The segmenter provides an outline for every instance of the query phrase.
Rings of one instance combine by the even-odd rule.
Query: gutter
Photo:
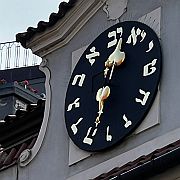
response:
[[[159,174],[162,173],[170,168],[171,168],[179,164],[180,164],[180,147],[177,148],[160,156],[156,157],[151,161],[149,161],[128,171],[120,174],[109,179],[110,180],[133,180],[137,179],[139,180],[149,178],[151,177]]]

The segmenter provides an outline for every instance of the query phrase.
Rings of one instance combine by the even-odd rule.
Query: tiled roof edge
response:
[[[128,176],[128,179],[131,179],[131,171],[133,175],[133,179],[135,176],[135,172],[134,174],[133,170],[140,168],[138,167],[147,166],[148,163],[153,163],[152,164],[157,166],[157,163],[153,162],[154,161],[158,159],[164,161],[163,156],[169,155],[172,159],[173,158],[172,153],[176,154],[176,151],[180,152],[180,140],[179,140],[166,146],[162,148],[158,149],[147,155],[142,156],[137,159],[126,164],[120,167],[116,167],[114,168],[110,171],[106,173],[104,173],[93,179],[96,180],[108,180],[112,179],[115,180],[120,179],[124,179],[122,176],[126,176],[125,178],[126,180]],[[147,176],[148,175],[144,167],[142,173],[139,169],[138,173],[139,175],[143,175],[145,172]],[[152,165],[150,170],[152,175],[155,175],[152,173],[159,173],[156,171],[157,172],[152,172],[153,170],[153,169]],[[164,164],[163,167],[159,168],[160,169],[159,171],[166,168]],[[169,163],[167,166],[167,168],[171,166],[173,164]],[[176,163],[174,160],[173,165]]]
[[[37,28],[32,27],[28,27],[26,32],[16,34],[16,41],[21,43],[21,44],[25,49],[26,47],[26,42],[28,41],[38,33],[43,32],[49,27],[51,27],[57,23],[57,21],[58,21],[63,18],[68,11],[74,6],[77,1],[78,0],[69,0],[69,2],[61,2],[59,6],[59,11],[56,13],[51,13],[50,17],[49,15],[49,20],[48,22],[40,21],[39,22],[37,25]]]
[[[37,129],[37,125],[40,128],[45,105],[45,99],[39,99],[36,104],[29,104],[26,109],[27,110],[17,110],[15,114],[13,115],[7,115],[4,120],[4,121],[0,126],[1,133],[3,134],[3,130],[8,131],[8,136],[3,138],[2,134],[1,136],[0,141],[2,143],[0,147],[0,171],[2,171],[18,163],[19,158],[22,152],[26,149],[31,149],[35,143],[37,138],[37,134],[39,130]],[[27,132],[27,133],[24,132],[32,130],[32,128],[36,128],[32,132],[32,133]],[[4,147],[3,143],[4,145],[3,140],[4,142],[8,141]],[[36,117],[40,117],[40,119],[34,118]],[[27,119],[30,117],[32,119]]]
[[[21,144],[14,147],[6,151],[5,149],[5,151],[1,151],[0,154],[0,171],[6,170],[7,169],[17,164],[18,164],[19,160],[19,158],[22,152],[26,149],[31,149],[34,145],[36,141],[37,137],[38,136],[34,137]]]

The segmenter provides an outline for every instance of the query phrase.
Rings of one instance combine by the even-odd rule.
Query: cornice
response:
[[[55,25],[44,32],[37,35],[31,40],[27,43],[27,48],[28,48],[32,49],[33,53],[37,54],[39,56],[43,57],[52,52],[62,47],[68,43],[75,35],[88,21],[104,4],[106,0],[89,0],[91,1],[80,0],[72,10],[67,13],[66,16]]]

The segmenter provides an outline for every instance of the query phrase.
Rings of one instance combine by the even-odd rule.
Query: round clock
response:
[[[100,151],[119,143],[133,131],[143,120],[151,107],[157,93],[161,71],[161,51],[158,37],[152,29],[143,23],[131,21],[119,23],[111,27],[98,36],[87,48],[82,55],[73,72],[68,86],[65,103],[65,121],[68,133],[73,142],[80,148],[87,151]]]

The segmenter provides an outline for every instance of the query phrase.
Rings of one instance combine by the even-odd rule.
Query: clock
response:
[[[99,35],[88,47],[84,52],[78,62],[71,76],[66,94],[65,105],[65,122],[68,133],[73,142],[80,148],[87,151],[100,151],[111,147],[121,142],[140,125],[151,107],[157,92],[160,79],[162,61],[160,43],[158,38],[154,31],[149,27],[142,23],[134,21],[126,21],[112,26]]]

